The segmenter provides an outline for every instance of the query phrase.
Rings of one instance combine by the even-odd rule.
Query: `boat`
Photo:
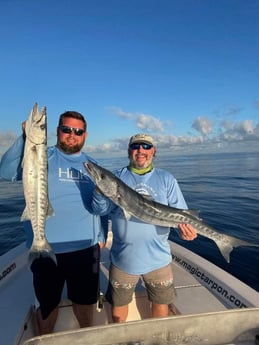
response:
[[[62,300],[59,306],[59,315],[53,334],[38,336],[35,318],[35,300],[32,283],[32,275],[28,267],[28,252],[24,242],[0,257],[0,345],[72,345],[86,345],[90,344],[103,345],[117,344],[124,345],[154,345],[190,344],[194,345],[227,344],[239,344],[246,345],[259,343],[259,293],[235,277],[191,251],[178,244],[169,241],[171,248],[174,270],[174,278],[176,294],[174,304],[170,305],[170,316],[163,318],[150,318],[150,307],[143,284],[139,282],[132,302],[129,307],[129,315],[126,323],[112,324],[110,308],[104,296],[108,282],[109,260],[109,251],[113,234],[109,232],[107,244],[101,255],[100,297],[95,309],[94,320],[94,326],[86,328],[80,328],[73,314],[71,303],[67,298],[65,288]]]

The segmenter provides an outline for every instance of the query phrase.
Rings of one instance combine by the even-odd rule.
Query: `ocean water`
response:
[[[186,155],[177,156],[173,154],[165,156],[156,156],[154,165],[168,170],[177,178],[189,208],[201,211],[200,215],[204,222],[221,232],[259,245],[259,153],[237,153]],[[235,247],[230,256],[230,263],[226,262],[213,241],[201,236],[191,242],[181,240],[176,231],[172,229],[170,239],[193,251],[229,272],[259,292],[259,247]],[[22,184],[0,180],[0,256],[20,243],[25,239],[23,228],[20,218],[24,208]],[[121,158],[98,159],[99,163],[108,169],[112,170],[128,164],[127,157]]]

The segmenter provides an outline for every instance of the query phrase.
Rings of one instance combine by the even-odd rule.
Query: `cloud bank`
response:
[[[158,152],[162,153],[175,152],[184,153],[207,152],[248,151],[259,151],[259,122],[255,123],[249,119],[241,121],[236,121],[232,118],[238,112],[236,108],[230,109],[224,113],[224,118],[219,121],[213,120],[208,116],[199,116],[194,119],[190,127],[189,132],[185,135],[177,135],[173,133],[172,125],[170,121],[162,121],[154,115],[136,112],[137,113],[126,112],[117,107],[109,107],[110,116],[115,116],[135,126],[136,131],[149,133],[154,138]],[[103,155],[107,153],[117,155],[126,155],[129,137],[115,137],[109,142],[93,146],[86,144],[85,150],[92,154]],[[15,132],[0,132],[0,156],[12,144],[16,137]]]

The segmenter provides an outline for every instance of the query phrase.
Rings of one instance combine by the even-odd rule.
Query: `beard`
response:
[[[59,149],[63,151],[64,153],[68,154],[72,154],[79,153],[81,150],[84,144],[84,142],[79,144],[78,143],[73,145],[74,146],[68,145],[65,141],[61,141],[59,140],[57,145]]]

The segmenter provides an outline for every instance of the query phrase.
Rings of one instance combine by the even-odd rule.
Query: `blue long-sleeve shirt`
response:
[[[48,147],[48,188],[49,200],[55,214],[47,219],[45,231],[48,241],[56,253],[68,252],[87,248],[94,245],[99,242],[106,242],[108,228],[107,217],[102,217],[95,215],[92,209],[91,204],[92,195],[95,188],[95,184],[84,168],[82,163],[92,159],[86,154],[82,152],[77,154],[65,154],[56,147]],[[21,135],[3,156],[0,163],[0,176],[5,179],[15,181],[22,180],[22,161],[24,149],[24,140]],[[30,248],[32,241],[33,233],[30,221],[25,221],[24,224],[27,237],[27,244]]]
[[[92,206],[94,211],[103,214],[109,213],[112,223],[113,241],[111,251],[111,262],[120,269],[130,274],[144,274],[165,266],[170,263],[172,259],[168,239],[170,228],[145,223],[132,216],[128,221],[123,214],[123,210],[101,194],[94,192]],[[173,207],[187,210],[187,206],[177,181],[170,173],[162,169],[155,168],[149,173],[142,175],[135,174],[125,167],[116,171],[115,175],[136,191],[160,203]]]

